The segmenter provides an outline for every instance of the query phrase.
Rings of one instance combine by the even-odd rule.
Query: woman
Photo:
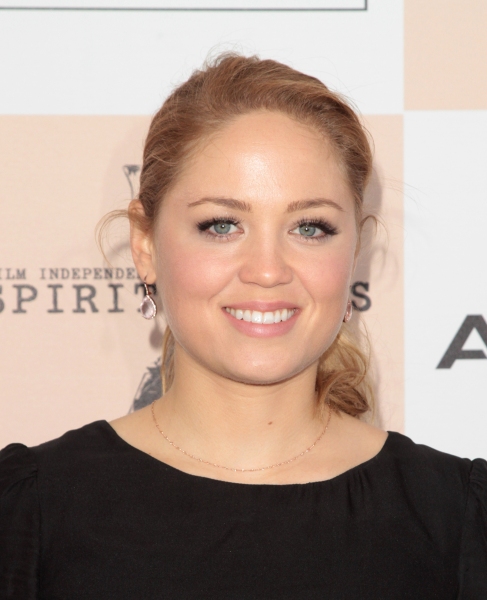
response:
[[[367,138],[352,108],[319,81],[275,62],[230,55],[219,59],[176,89],[153,119],[146,142],[139,197],[129,207],[133,258],[147,292],[142,309],[146,318],[163,311],[167,324],[164,347],[164,396],[153,405],[109,423],[100,420],[33,449],[14,443],[1,452],[1,592],[5,598],[195,598],[478,599],[487,597],[487,462],[459,459],[416,444],[400,434],[383,432],[361,419],[371,408],[372,397],[364,358],[346,324],[352,312],[349,290],[358,251],[363,215],[362,198],[373,160]]]

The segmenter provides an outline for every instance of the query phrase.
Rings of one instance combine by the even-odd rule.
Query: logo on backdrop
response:
[[[130,188],[131,198],[135,198],[135,191],[138,187],[138,183],[137,179],[141,169],[140,165],[123,165],[123,171],[127,179]]]
[[[162,390],[161,371],[162,359],[160,356],[152,365],[148,367],[141,380],[135,395],[130,411],[131,412],[138,410],[150,404],[162,396]]]
[[[41,267],[34,270],[23,268],[0,268],[0,282],[4,281],[10,284],[0,283],[0,313],[9,308],[13,314],[27,314],[35,302],[41,299],[47,313],[62,314],[66,312],[79,313],[96,313],[103,311],[110,313],[123,313],[124,309],[121,303],[121,290],[127,288],[142,299],[145,291],[135,268],[73,267]],[[38,280],[33,285],[32,280],[36,274]]]
[[[468,315],[464,320],[445,353],[437,366],[437,369],[451,369],[456,360],[467,359],[486,359],[487,355],[483,349],[469,350],[464,350],[463,348],[469,336],[474,330],[478,333],[487,349],[487,323],[482,315]]]

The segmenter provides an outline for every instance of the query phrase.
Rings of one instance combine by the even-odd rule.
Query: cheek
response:
[[[189,244],[185,244],[168,236],[159,246],[157,254],[158,258],[158,282],[165,311],[174,314],[179,312],[182,308],[204,301],[209,301],[224,288],[231,279],[233,274],[232,262],[220,252],[213,252],[200,246],[196,248]]]
[[[347,254],[341,253],[324,257],[323,260],[310,262],[302,274],[301,283],[311,301],[310,309],[306,323],[308,352],[317,357],[322,355],[332,344],[342,325],[346,303],[349,297],[351,278],[353,270],[353,255],[347,258]]]
[[[351,283],[351,278],[353,270],[353,253],[331,252],[320,260],[310,261],[303,267],[302,271],[301,282],[311,296],[317,304],[329,304],[337,303],[337,307],[341,310],[341,306],[349,294],[349,287]]]

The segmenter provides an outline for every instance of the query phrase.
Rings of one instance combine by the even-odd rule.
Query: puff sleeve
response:
[[[482,459],[475,459],[472,463],[463,532],[459,579],[460,579],[460,592],[457,600],[483,600],[487,598],[487,462]]]
[[[39,503],[37,488],[37,470],[33,452],[23,444],[11,444],[0,452],[0,599],[30,600],[37,598],[40,543],[40,526]]]

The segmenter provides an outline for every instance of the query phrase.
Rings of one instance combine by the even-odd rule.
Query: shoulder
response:
[[[33,455],[29,448],[21,444],[11,444],[0,452],[0,594],[1,598],[37,598],[37,573],[40,550],[40,515],[37,485],[37,466]]]
[[[487,462],[482,459],[471,460],[466,458],[461,458],[412,441],[409,437],[396,432],[390,432],[383,450],[385,462],[398,473],[408,488],[414,490],[416,495],[429,498],[438,503],[447,498],[449,503],[464,507],[471,489],[472,485],[485,485],[487,490]]]
[[[390,431],[388,437],[386,444],[387,454],[393,459],[405,466],[413,467],[426,475],[431,475],[435,473],[453,477],[459,477],[464,480],[468,479],[470,471],[472,467],[472,460],[460,457],[440,451],[424,444],[415,443],[412,439],[401,433]]]
[[[340,419],[335,419],[335,427],[339,444],[337,447],[339,454],[351,453],[350,448],[356,448],[359,454],[352,454],[352,464],[358,465],[361,470],[377,478],[377,484],[384,485],[389,483],[412,493],[433,496],[436,491],[445,493],[455,490],[463,499],[468,492],[468,488],[474,479],[479,481],[483,479],[483,472],[487,463],[482,459],[471,460],[443,452],[426,445],[415,442],[406,435],[393,431],[384,431],[347,415],[341,415]]]
[[[101,453],[109,451],[111,439],[110,426],[104,421],[98,421],[70,431],[57,438],[33,447],[28,447],[23,444],[17,443],[10,444],[0,451],[0,494],[18,481],[35,478],[41,475],[49,476],[56,472],[72,469],[75,464],[92,458],[99,457]]]
[[[98,421],[66,433],[57,439],[29,448],[21,444],[10,444],[0,454],[0,500],[1,504],[0,531],[2,519],[8,519],[8,515],[41,511],[45,523],[55,523],[60,515],[72,514],[74,519],[80,507],[89,511],[100,497],[110,498],[115,490],[126,490],[132,481],[137,486],[145,473],[143,459],[127,444],[121,440],[106,421]]]
[[[35,480],[37,472],[37,467],[35,459],[29,448],[22,444],[14,443],[5,447],[0,453],[0,498],[4,497],[16,487],[26,482]]]
[[[59,454],[67,453],[71,454],[81,450],[86,451],[97,450],[104,447],[110,438],[110,428],[107,422],[100,420],[88,424],[76,429],[70,430],[59,437],[30,448],[39,461],[43,461],[54,456],[59,459]]]

